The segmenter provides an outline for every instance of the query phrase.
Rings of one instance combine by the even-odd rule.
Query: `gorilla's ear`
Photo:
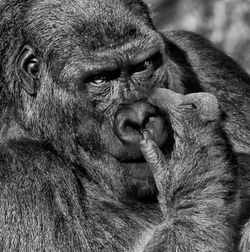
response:
[[[186,95],[183,102],[185,104],[192,104],[194,108],[196,108],[197,113],[198,113],[202,120],[207,121],[213,121],[218,119],[220,115],[219,104],[217,98],[212,94],[203,92],[201,93],[194,93]]]
[[[38,64],[38,60],[34,53],[34,51],[30,46],[26,45],[25,45],[21,51],[18,58],[17,63],[17,75],[18,75],[21,82],[22,87],[25,91],[31,95],[36,95],[37,91],[38,78],[39,70]]]

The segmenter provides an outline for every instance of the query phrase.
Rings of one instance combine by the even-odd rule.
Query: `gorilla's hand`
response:
[[[178,94],[167,89],[159,89],[152,96],[148,102],[159,108],[169,119],[173,132],[174,144],[170,156],[165,156],[146,129],[143,133],[144,139],[140,141],[141,150],[145,159],[153,174],[158,191],[158,201],[163,217],[163,222],[155,228],[154,234],[146,246],[145,251],[174,251],[179,250],[184,251],[219,251],[235,251],[232,233],[237,207],[237,186],[235,173],[237,166],[233,159],[233,155],[227,155],[228,143],[225,139],[226,137],[222,134],[223,130],[220,126],[220,112],[217,99],[214,95],[207,93],[196,93],[185,95]]]
[[[158,198],[161,209],[164,215],[166,214],[166,209],[167,199],[169,194],[168,190],[173,186],[173,174],[178,174],[175,170],[180,164],[184,172],[185,166],[188,171],[189,162],[195,162],[197,157],[192,154],[198,151],[209,143],[213,136],[213,131],[219,121],[219,115],[218,102],[214,95],[206,93],[197,93],[186,95],[179,94],[167,89],[159,89],[150,97],[149,102],[155,106],[156,106],[168,116],[174,133],[174,147],[170,159],[165,157],[165,156],[157,145],[152,139],[149,132],[146,129],[143,133],[144,139],[140,142],[141,150],[149,166],[153,173],[157,188],[159,192]],[[193,153],[189,154],[192,149]]]

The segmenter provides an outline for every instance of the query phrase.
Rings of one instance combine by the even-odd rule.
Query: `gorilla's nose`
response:
[[[149,122],[152,118],[156,118],[159,116],[158,109],[152,105],[146,102],[142,101],[137,101],[131,104],[120,104],[115,114],[114,123],[114,131],[117,136],[121,141],[125,143],[138,144],[142,138],[141,132]]]

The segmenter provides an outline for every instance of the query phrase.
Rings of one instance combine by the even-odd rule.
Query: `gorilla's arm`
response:
[[[250,153],[250,83],[250,77],[237,63],[224,53],[218,50],[207,40],[197,34],[185,31],[172,31],[165,34],[167,41],[168,48],[167,49],[171,59],[176,64],[190,74],[188,83],[184,83],[185,86],[182,92],[189,93],[197,90],[193,90],[195,84],[202,87],[202,91],[213,93],[219,101],[221,106],[227,117],[225,128],[234,147],[237,152]],[[169,84],[169,88],[175,91],[178,91],[173,82]],[[169,71],[171,76],[174,71]],[[171,79],[175,80],[174,75]]]
[[[152,238],[149,242],[144,251],[219,251],[224,252],[235,251],[233,229],[237,207],[237,178],[237,166],[233,155],[230,151],[225,140],[220,134],[219,125],[219,115],[218,104],[215,97],[210,94],[200,93],[183,96],[184,95],[176,94],[166,89],[160,89],[155,95],[151,102],[169,113],[171,124],[173,128],[175,141],[174,149],[169,162],[146,133],[144,133],[145,139],[141,143],[143,153],[149,165],[153,172],[159,194],[158,198],[165,221],[157,227]]]
[[[85,231],[79,217],[83,212],[84,205],[81,201],[80,193],[80,189],[76,182],[72,171],[67,167],[53,154],[49,150],[49,146],[44,146],[40,142],[24,141],[9,141],[9,144],[1,144],[0,148],[0,176],[1,180],[0,187],[0,251],[71,251],[71,247],[83,246],[88,247],[84,238]]]

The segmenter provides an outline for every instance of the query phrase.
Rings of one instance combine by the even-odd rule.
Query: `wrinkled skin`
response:
[[[213,47],[209,42],[197,35],[185,32],[170,32],[163,34],[156,30],[150,18],[147,7],[140,1],[120,0],[93,0],[41,1],[1,0],[0,5],[0,86],[1,91],[0,154],[1,181],[0,188],[0,248],[4,251],[166,251],[166,246],[172,251],[204,251],[204,245],[210,251],[234,251],[234,225],[225,219],[230,218],[233,222],[237,215],[233,211],[237,205],[235,196],[238,192],[236,162],[229,141],[237,155],[248,157],[250,152],[249,126],[250,78],[234,61]],[[166,88],[179,93],[182,101],[184,94],[206,91],[217,97],[223,118],[218,117],[219,111],[215,109],[215,124],[204,125],[203,120],[211,115],[211,111],[197,105],[197,112],[190,113],[188,119],[192,119],[194,123],[187,123],[185,118],[179,122],[174,122],[167,104],[175,103],[176,95],[164,93],[157,94],[159,88]],[[204,174],[215,166],[221,176],[227,171],[226,185],[212,178],[212,187],[219,190],[216,194],[201,176],[197,176],[197,191],[183,208],[182,201],[194,188],[184,189],[187,181],[173,168],[182,164],[188,171],[195,167]],[[196,133],[206,137],[207,141],[188,141],[195,123],[199,126]],[[186,153],[197,149],[207,150],[202,154],[210,164]],[[167,170],[171,169],[178,182],[172,178],[159,177],[155,171]],[[242,186],[245,210],[248,205],[248,187],[244,179]],[[147,135],[150,147],[141,147]],[[181,136],[175,123],[186,130]],[[245,224],[248,214],[244,214],[240,224]],[[195,226],[198,231],[190,234],[190,226]],[[197,96],[198,101],[207,105],[201,96]],[[225,133],[219,121],[223,119]],[[190,172],[190,177],[198,175]],[[174,189],[175,183],[178,195]]]

